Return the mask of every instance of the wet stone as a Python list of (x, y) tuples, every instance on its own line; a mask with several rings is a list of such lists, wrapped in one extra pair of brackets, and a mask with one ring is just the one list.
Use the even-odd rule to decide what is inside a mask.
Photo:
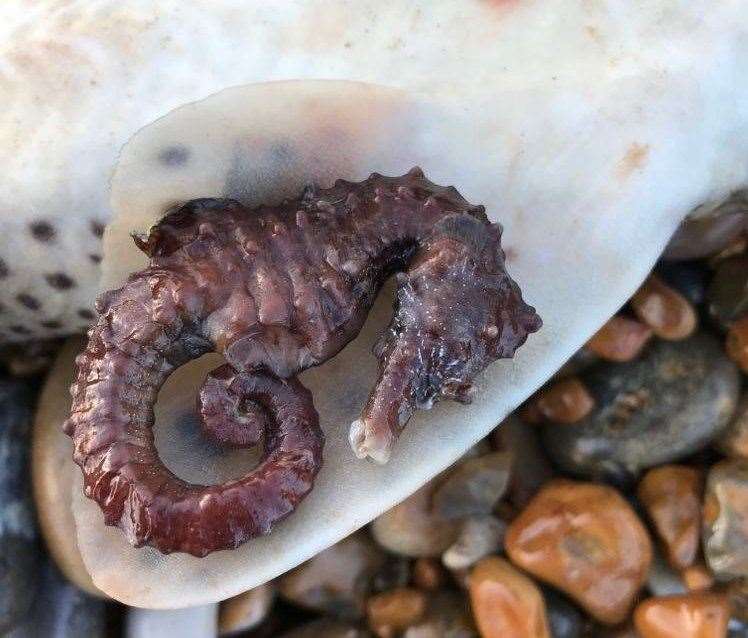
[(725, 579), (748, 576), (748, 460), (741, 459), (721, 462), (712, 467), (707, 478), (703, 511), (703, 545), (705, 557), (708, 565), (718, 578)]
[(668, 340), (679, 340), (687, 338), (695, 331), (698, 321), (694, 307), (687, 299), (676, 290), (665, 283), (657, 276), (651, 275), (632, 297), (629, 303), (634, 312), (641, 321), (650, 327), (658, 337)]
[(459, 462), (435, 490), (432, 499), (433, 513), (444, 520), (452, 520), (470, 516), (488, 514), (504, 493), (508, 485), (511, 458), (509, 454), (504, 452), (491, 452), (491, 453)]
[(543, 587), (542, 590), (546, 606), (547, 617), (552, 638), (582, 638), (585, 630), (585, 623), (581, 611), (564, 596), (555, 590), (549, 587)]
[(594, 399), (585, 385), (576, 376), (557, 381), (540, 391), (536, 399), (537, 410), (544, 418), (554, 423), (569, 424), (578, 422), (590, 413), (594, 407)]
[(443, 520), (432, 511), (432, 497), (438, 481), (432, 481), (403, 501), (377, 518), (372, 524), (371, 531), (376, 541), (385, 549), (396, 554), (412, 557), (439, 557), (454, 541), (459, 530), (459, 524), (455, 521)]
[(681, 574), (682, 581), (687, 590), (693, 592), (704, 591), (710, 589), (714, 584), (714, 577), (707, 567), (702, 563), (698, 563), (685, 569)]
[(700, 471), (692, 467), (677, 465), (666, 465), (652, 469), (645, 474), (638, 486), (638, 498), (645, 508), (654, 528), (666, 551), (666, 555), (671, 565), (677, 569), (684, 569), (692, 565), (697, 556), (700, 540), (702, 488), (703, 479)]
[(0, 634), (14, 627), (28, 611), (34, 599), (38, 582), (39, 547), (32, 500), (29, 461), (29, 439), (32, 415), (33, 394), (29, 385), (20, 381), (0, 378)]
[(367, 602), (366, 606), (367, 620), (372, 631), (380, 638), (392, 638), (420, 620), (424, 615), (426, 608), (426, 597), (422, 591), (412, 588), (400, 588), (372, 596)]
[(586, 348), (593, 352), (601, 358), (608, 361), (621, 362), (631, 361), (637, 357), (651, 338), (653, 333), (651, 328), (638, 321), (624, 316), (619, 315), (611, 318), (586, 344)]
[(722, 638), (726, 636), (730, 613), (728, 598), (723, 595), (707, 593), (692, 593), (683, 595), (651, 598), (644, 601), (637, 606), (634, 615), (635, 626), (642, 638)]
[(339, 542), (278, 579), (278, 592), (287, 600), (301, 607), (339, 617), (354, 619), (363, 615), (365, 598), (371, 577), (384, 562), (384, 555), (364, 533), (357, 533)]
[(443, 553), (442, 561), (448, 569), (464, 569), (469, 567), (485, 556), (501, 551), (506, 530), (506, 524), (501, 520), (489, 515), (470, 517), (464, 521), (458, 537), (454, 544)]
[(748, 393), (744, 393), (740, 401), (733, 417), (728, 426), (719, 437), (716, 442), (717, 447), (728, 456), (748, 459)]
[(469, 581), (470, 597), (474, 618), (482, 638), (550, 638), (550, 634), (543, 596), (535, 583), (505, 560), (498, 557), (490, 557), (482, 560), (472, 570)]
[(748, 317), (743, 317), (732, 324), (728, 331), (726, 342), (726, 350), (731, 359), (736, 362), (743, 372), (748, 373)]
[(443, 590), (430, 595), (424, 616), (420, 620), (409, 627), (403, 634), (403, 638), (477, 638), (478, 634), (475, 627), (467, 598), (461, 593), (448, 590)]
[(716, 271), (707, 292), (708, 310), (713, 319), (724, 329), (728, 328), (730, 324), (748, 314), (748, 254), (733, 257), (722, 261)]
[(603, 623), (616, 624), (625, 619), (648, 573), (652, 557), (652, 545), (646, 530), (631, 507), (616, 490), (604, 485), (564, 480), (554, 480), (543, 488), (508, 528), (505, 544), (507, 553), (514, 563), (531, 574), (566, 593), (594, 617)]
[(226, 636), (240, 632), (249, 631), (259, 626), (267, 617), (275, 598), (275, 586), (271, 583), (267, 583), (222, 602), (219, 609), (218, 630), (219, 636)]
[(725, 429), (735, 410), (739, 394), (740, 376), (735, 364), (727, 358), (720, 343), (709, 335), (699, 334), (687, 340), (676, 342), (656, 341), (636, 361), (620, 364), (605, 363), (595, 366), (584, 378), (598, 405), (585, 419), (569, 426), (546, 424), (541, 431), (546, 450), (551, 451), (554, 462), (567, 472), (579, 476), (619, 480), (623, 477), (637, 475), (643, 469), (677, 460), (704, 447)]

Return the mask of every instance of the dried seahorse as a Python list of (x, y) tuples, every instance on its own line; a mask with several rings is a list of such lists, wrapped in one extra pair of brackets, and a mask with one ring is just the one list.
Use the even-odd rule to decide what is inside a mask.
[[(374, 351), (380, 362), (379, 378), (361, 416), (351, 427), (351, 442), (358, 456), (386, 462), (395, 439), (416, 408), (427, 407), (440, 397), (468, 401), (472, 379), (492, 361), (509, 356), (542, 324), (534, 309), (523, 302), (519, 288), (505, 272), (499, 225), (490, 223), (482, 207), (469, 205), (454, 188), (434, 185), (417, 168), (395, 179), (374, 174), (360, 184), (338, 180), (331, 189), (307, 188), (297, 200), (250, 210), (230, 199), (200, 199), (179, 206), (136, 243), (152, 259), (148, 268), (131, 276), (122, 288), (103, 294), (96, 303), (100, 317), (89, 332), (88, 346), (78, 359), (71, 414), (64, 430), (75, 440), (74, 458), (83, 471), (86, 495), (99, 503), (107, 524), (119, 526), (135, 546), (150, 544), (165, 553), (180, 551), (198, 556), (237, 546), (255, 536), (268, 533), (275, 522), (290, 514), (311, 488), (322, 463), (323, 438), (310, 394), (294, 375), (333, 356), (358, 333), (379, 288), (388, 276), (396, 272), (398, 287), (395, 316)], [(175, 368), (211, 350), (219, 351), (227, 362), (209, 375), (199, 392), (198, 407), (206, 433), (219, 442), (236, 446), (254, 446), (264, 434), (265, 451), (258, 467), (240, 479), (215, 486), (192, 485), (173, 475), (160, 460), (153, 438), (154, 406), (159, 388)]]

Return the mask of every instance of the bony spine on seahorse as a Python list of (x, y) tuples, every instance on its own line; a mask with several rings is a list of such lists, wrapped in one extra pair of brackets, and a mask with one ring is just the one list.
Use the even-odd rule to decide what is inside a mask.
[[(492, 361), (510, 356), (542, 322), (505, 271), (499, 226), (490, 223), (482, 207), (469, 205), (454, 188), (436, 186), (415, 168), (400, 178), (373, 174), (360, 184), (338, 180), (331, 189), (307, 188), (297, 200), (250, 210), (233, 200), (207, 199), (190, 201), (164, 217), (138, 245), (150, 258), (150, 267), (131, 275), (122, 288), (101, 295), (86, 350), (78, 357), (71, 413), (64, 429), (74, 440), (74, 459), (83, 471), (86, 495), (99, 503), (107, 524), (119, 526), (133, 545), (151, 545), (165, 553), (178, 551), (203, 556), (213, 551), (236, 547), (255, 536), (268, 533), (274, 523), (289, 514), (311, 489), (322, 462), (323, 438), (310, 394), (295, 378), (296, 373), (329, 359), (358, 333), (383, 281), (397, 272), (398, 285), (395, 315), (374, 351), (380, 362), (379, 377), (361, 416), (351, 427), (351, 442), (357, 455), (385, 462), (395, 440), (414, 410), (443, 397), (467, 402), (472, 379)], [(264, 454), (258, 466), (242, 478), (214, 486), (192, 485), (173, 475), (159, 459), (152, 432), (157, 391), (175, 368), (211, 350), (219, 351), (227, 362), (208, 376), (199, 392), (198, 407), (205, 432), (217, 441), (234, 446), (254, 446), (264, 434)]]

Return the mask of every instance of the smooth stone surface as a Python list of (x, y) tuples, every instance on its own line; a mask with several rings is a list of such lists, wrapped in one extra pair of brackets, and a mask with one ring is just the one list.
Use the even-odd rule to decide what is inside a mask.
[(444, 571), (439, 562), (432, 558), (420, 558), (414, 561), (413, 568), (413, 583), (415, 586), (428, 591), (438, 590), (444, 581), (445, 575)]
[(482, 560), (471, 571), (469, 582), (470, 599), (475, 621), (482, 638), (550, 638), (544, 599), (537, 585), (505, 560), (498, 557), (490, 557)]
[(708, 311), (716, 322), (725, 329), (734, 321), (748, 314), (748, 255), (739, 255), (724, 260), (718, 265), (707, 292)]
[(438, 556), (454, 542), (459, 531), (459, 524), (454, 521), (446, 521), (435, 515), (431, 508), (433, 494), (438, 484), (438, 478), (418, 490), (412, 495), (376, 519), (370, 528), (376, 541), (388, 551), (410, 557), (429, 557)]
[(38, 584), (38, 570), (40, 550), (30, 486), (29, 444), (34, 396), (32, 388), (27, 382), (0, 377), (0, 633), (9, 630), (21, 620), (31, 607)]
[(687, 593), (687, 589), (681, 575), (675, 571), (665, 558), (657, 551), (655, 551), (653, 560), (648, 573), (646, 582), (648, 591), (654, 596), (666, 596)]
[(62, 424), (69, 414), (71, 400), (69, 390), (75, 370), (74, 359), (84, 345), (82, 338), (74, 337), (67, 341), (60, 351), (39, 395), (38, 407), (34, 419), (31, 454), (33, 491), (39, 524), (47, 549), (64, 575), (77, 586), (93, 595), (103, 596), (102, 592), (94, 585), (81, 557), (77, 542), (76, 528), (72, 512), (72, 489), (74, 472), (79, 472), (72, 459), (72, 440), (62, 432)]
[(584, 619), (581, 611), (564, 596), (553, 588), (545, 586), (541, 588), (546, 606), (546, 610), (551, 636), (553, 638), (582, 638), (585, 627)]
[(278, 579), (278, 592), (287, 600), (304, 608), (347, 619), (357, 619), (364, 613), (365, 598), (371, 578), (385, 562), (385, 555), (369, 538), (365, 533), (359, 532), (334, 545)]
[(170, 610), (155, 610), (130, 607), (127, 611), (125, 623), (124, 638), (215, 638), (217, 631), (217, 624), (218, 604), (210, 604), (201, 606)]
[(585, 347), (599, 357), (608, 361), (619, 362), (631, 361), (637, 357), (653, 335), (652, 329), (642, 322), (620, 315), (615, 315), (587, 342)]
[(501, 552), (506, 531), (506, 523), (493, 516), (485, 515), (470, 517), (464, 521), (457, 539), (442, 555), (442, 562), (448, 568), (454, 570), (468, 568), (482, 558), (490, 554)]
[(449, 590), (441, 590), (429, 596), (426, 611), (422, 619), (409, 627), (403, 634), (403, 638), (477, 638), (477, 633), (467, 597), (462, 593)]
[(274, 583), (267, 583), (245, 593), (222, 602), (219, 607), (218, 626), (218, 636), (224, 636), (245, 631), (249, 631), (260, 625), (266, 618), (272, 606), (276, 593)]
[(719, 450), (730, 456), (748, 459), (748, 392), (744, 392), (740, 400), (732, 419), (727, 427), (716, 441), (716, 445)]
[(558, 380), (542, 389), (538, 394), (535, 401), (538, 412), (546, 419), (554, 423), (565, 424), (575, 423), (586, 417), (595, 408), (595, 400), (583, 382), (574, 376)]
[(615, 624), (624, 620), (647, 575), (652, 559), (652, 545), (646, 530), (631, 507), (616, 490), (609, 486), (557, 479), (546, 485), (509, 526), (505, 542), (507, 554), (514, 563), (538, 578), (562, 590), (602, 623)]
[(30, 612), (27, 616), (25, 623), (9, 634), (7, 638), (103, 638), (107, 637), (106, 616), (106, 603), (99, 597), (91, 596), (68, 581), (53, 563), (48, 560), (37, 575), (40, 581), (40, 587)]
[(726, 345), (727, 352), (731, 359), (736, 362), (744, 373), (748, 374), (748, 315), (734, 322), (730, 327), (727, 334)]
[(730, 614), (728, 597), (722, 595), (705, 593), (693, 594), (679, 596), (657, 597), (648, 599), (639, 604), (634, 613), (635, 626), (642, 638), (725, 638)]
[(698, 320), (694, 307), (686, 298), (655, 275), (651, 275), (631, 298), (629, 303), (633, 311), (642, 322), (649, 326), (658, 337), (668, 340), (679, 340), (684, 339), (694, 333), (698, 324)]
[(368, 638), (370, 633), (353, 625), (338, 621), (323, 618), (309, 622), (299, 627), (282, 634), (281, 638)]
[(464, 460), (457, 464), (437, 486), (432, 497), (432, 509), (435, 515), (445, 520), (459, 519), (464, 517), (490, 514), (495, 505), (505, 492), (509, 481), (511, 460), (510, 454), (503, 452), (492, 452), (481, 456)]
[(711, 468), (707, 478), (703, 510), (703, 545), (705, 557), (708, 565), (718, 578), (726, 579), (748, 576), (748, 460), (730, 460), (718, 463)]
[(423, 592), (414, 588), (404, 587), (377, 594), (368, 599), (366, 605), (366, 614), (369, 627), (380, 638), (391, 638), (399, 634), (422, 618), (426, 610), (427, 599)]
[(545, 425), (542, 429), (543, 440), (555, 463), (570, 474), (596, 478), (634, 476), (644, 469), (673, 461), (702, 448), (723, 431), (733, 414), (738, 400), (740, 376), (736, 365), (728, 359), (721, 344), (710, 335), (698, 334), (686, 340), (677, 342), (655, 341), (636, 361), (620, 364), (603, 363), (595, 367), (583, 377), (598, 405), (586, 419), (569, 426)]
[(714, 584), (714, 576), (705, 564), (700, 562), (685, 569), (681, 574), (682, 581), (688, 591), (696, 592), (708, 590), (712, 588)]
[(689, 466), (667, 465), (651, 469), (643, 477), (638, 486), (637, 495), (640, 501), (644, 506), (658, 536), (664, 545), (669, 562), (676, 569), (684, 569), (693, 564), (699, 550), (701, 523), (701, 505), (703, 489), (703, 474), (697, 469)]

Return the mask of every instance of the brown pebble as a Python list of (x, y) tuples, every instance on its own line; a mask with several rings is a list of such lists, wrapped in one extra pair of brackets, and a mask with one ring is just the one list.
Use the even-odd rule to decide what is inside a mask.
[(748, 373), (748, 317), (744, 317), (731, 325), (727, 333), (726, 348), (729, 357), (736, 362), (743, 372)]
[(638, 321), (618, 315), (611, 318), (587, 343), (586, 347), (601, 358), (615, 362), (626, 362), (635, 359), (652, 336), (653, 332), (650, 327)]
[(368, 599), (366, 607), (368, 623), (373, 632), (380, 638), (391, 638), (420, 620), (426, 610), (426, 598), (422, 591), (412, 588), (399, 588), (391, 591), (375, 595)]
[(508, 562), (498, 557), (489, 557), (480, 561), (471, 572), (469, 582), (469, 590), (473, 614), (482, 638), (549, 638), (550, 635), (543, 596), (535, 583), (516, 569)]
[(413, 565), (412, 579), (415, 586), (428, 591), (433, 591), (439, 589), (444, 580), (444, 571), (438, 561), (432, 558), (418, 558)]
[(691, 467), (678, 465), (666, 465), (652, 469), (645, 474), (638, 486), (638, 498), (644, 506), (658, 536), (663, 542), (668, 560), (675, 569), (683, 570), (693, 564), (699, 548), (701, 521), (702, 480), (701, 471)]
[(262, 623), (268, 615), (275, 596), (275, 589), (273, 583), (267, 583), (222, 602), (219, 609), (218, 635), (223, 636), (245, 631), (250, 631)]
[(724, 431), (716, 441), (717, 447), (730, 457), (748, 458), (748, 393), (744, 393), (739, 402), (732, 420)]
[(561, 380), (540, 391), (536, 400), (538, 411), (547, 419), (553, 422), (569, 424), (579, 421), (588, 415), (594, 407), (594, 400), (586, 387), (578, 378), (573, 377)]
[(714, 577), (704, 563), (698, 563), (683, 570), (681, 577), (684, 584), (688, 591), (695, 592), (704, 591), (710, 589), (714, 583)]
[(554, 480), (544, 486), (523, 511), (509, 526), (505, 542), (506, 551), (513, 562), (530, 573), (567, 593), (599, 621), (609, 624), (617, 624), (625, 619), (647, 575), (652, 560), (653, 550), (647, 531), (631, 507), (616, 490), (606, 485), (564, 480)]
[(687, 338), (695, 331), (698, 322), (695, 310), (691, 303), (681, 294), (664, 283), (658, 277), (651, 275), (634, 295), (630, 301), (631, 306), (638, 318), (651, 328), (656, 335), (663, 339), (670, 340), (679, 340)]
[(709, 593), (691, 593), (683, 595), (649, 598), (638, 605), (634, 613), (635, 626), (642, 638), (724, 638), (727, 634), (727, 627), (730, 615), (729, 602), (727, 596)]

